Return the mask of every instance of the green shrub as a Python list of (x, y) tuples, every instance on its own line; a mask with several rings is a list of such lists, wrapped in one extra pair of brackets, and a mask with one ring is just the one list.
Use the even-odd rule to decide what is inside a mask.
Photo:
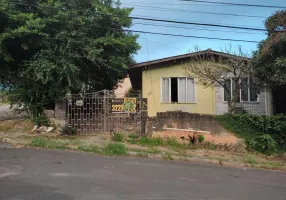
[(198, 141), (199, 143), (203, 143), (205, 139), (203, 135), (199, 135), (198, 137)]
[(220, 123), (224, 127), (237, 135), (237, 136), (249, 141), (253, 139), (258, 136), (265, 134), (269, 134), (276, 141), (278, 150), (286, 151), (286, 115), (264, 116), (257, 116), (245, 114), (224, 114), (226, 115), (217, 116), (216, 118)]
[(112, 141), (121, 142), (123, 142), (124, 138), (124, 136), (120, 133), (115, 133), (113, 137), (112, 136)]
[(274, 139), (268, 134), (263, 134), (265, 135), (258, 136), (251, 140), (247, 142), (249, 150), (250, 149), (252, 149), (265, 154), (270, 155), (276, 152), (277, 150), (276, 143)]
[(126, 155), (127, 153), (127, 149), (125, 145), (120, 143), (116, 143), (112, 144), (112, 143), (110, 144), (103, 149), (103, 154), (111, 156), (114, 155)]

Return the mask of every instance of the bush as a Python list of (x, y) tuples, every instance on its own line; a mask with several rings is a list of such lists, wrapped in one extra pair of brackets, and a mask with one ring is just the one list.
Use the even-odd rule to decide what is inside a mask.
[(237, 136), (249, 141), (255, 138), (264, 134), (268, 134), (274, 139), (277, 144), (277, 149), (286, 151), (286, 115), (266, 116), (257, 116), (245, 114), (224, 114), (226, 115), (217, 116), (216, 118), (220, 123), (224, 127), (237, 135)]
[(263, 134), (265, 135), (258, 136), (251, 140), (247, 142), (249, 150), (250, 149), (252, 149), (265, 154), (270, 155), (276, 152), (277, 150), (276, 143), (274, 139), (268, 134)]
[(49, 126), (50, 124), (49, 119), (48, 121), (47, 117), (43, 114), (40, 115), (35, 117), (33, 117), (32, 121), (36, 124), (34, 125), (43, 126)]
[(205, 139), (203, 135), (199, 135), (198, 137), (198, 141), (199, 143), (203, 143)]
[(123, 142), (124, 138), (122, 134), (120, 133), (115, 133), (113, 137), (112, 136), (112, 141), (121, 142)]

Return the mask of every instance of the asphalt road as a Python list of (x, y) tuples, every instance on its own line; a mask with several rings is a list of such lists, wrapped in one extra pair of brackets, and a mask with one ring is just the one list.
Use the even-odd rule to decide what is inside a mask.
[(121, 199), (124, 200), (150, 200), (199, 200), (203, 199), (222, 200), (286, 200), (286, 173), (262, 170), (229, 168), (221, 166), (207, 165), (203, 165), (192, 163), (184, 163), (169, 161), (132, 158), (114, 158), (104, 157), (88, 154), (30, 149), (14, 149), (0, 148), (0, 199), (11, 200), (113, 200)]

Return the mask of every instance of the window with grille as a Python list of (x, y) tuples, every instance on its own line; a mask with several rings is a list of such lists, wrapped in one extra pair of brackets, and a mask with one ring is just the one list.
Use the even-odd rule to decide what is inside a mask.
[(164, 103), (195, 103), (195, 88), (194, 79), (186, 77), (181, 77), (179, 78), (162, 78), (161, 93), (161, 102)]
[(250, 78), (245, 78), (241, 80), (228, 79), (226, 80), (225, 81), (226, 88), (224, 88), (224, 101), (228, 101), (233, 96), (233, 92), (236, 86), (237, 83), (238, 85), (240, 80), (242, 84), (242, 86), (239, 92), (238, 99), (237, 97), (237, 102), (257, 102), (258, 100), (258, 92), (252, 79)]

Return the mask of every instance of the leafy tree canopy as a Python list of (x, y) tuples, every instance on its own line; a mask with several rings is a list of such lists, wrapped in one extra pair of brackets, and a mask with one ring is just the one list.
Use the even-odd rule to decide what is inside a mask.
[(133, 62), (132, 55), (138, 51), (139, 45), (135, 42), (138, 36), (122, 30), (132, 25), (131, 19), (127, 18), (133, 9), (129, 8), (119, 8), (120, 2), (114, 3), (110, 0), (20, 0), (9, 4), (9, 0), (0, 0), (0, 76), (1, 84), (11, 87), (10, 95), (12, 104), (19, 106), (30, 111), (32, 115), (38, 115), (42, 110), (42, 108), (49, 106), (69, 93), (90, 92), (106, 89), (112, 89), (116, 85), (118, 80), (124, 78), (126, 74), (127, 65)]
[(254, 69), (259, 80), (262, 84), (266, 84), (273, 87), (280, 85), (286, 84), (286, 10), (281, 10), (283, 11), (278, 11), (264, 22), (268, 33), (268, 37), (258, 45), (258, 50), (254, 54), (253, 62), (254, 64)]

